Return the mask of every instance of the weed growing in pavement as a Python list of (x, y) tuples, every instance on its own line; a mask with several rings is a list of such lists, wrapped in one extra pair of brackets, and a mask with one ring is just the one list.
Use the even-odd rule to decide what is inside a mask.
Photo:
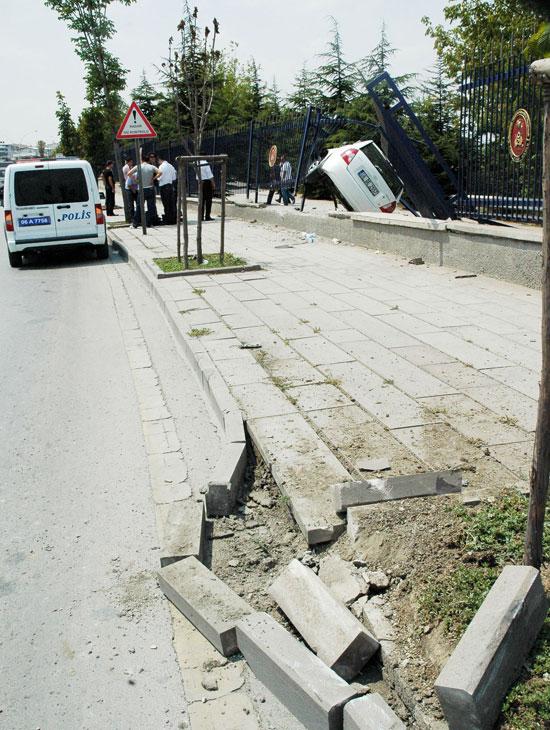
[[(507, 491), (491, 503), (484, 503), (473, 509), (461, 507), (448, 508), (456, 513), (461, 521), (460, 533), (453, 547), (459, 550), (460, 564), (442, 576), (432, 576), (430, 583), (424, 586), (420, 601), (420, 613), (426, 622), (441, 623), (448, 636), (456, 643), (467, 627), (503, 568), (507, 564), (521, 563), (527, 515), (528, 499), (519, 493)], [(542, 730), (547, 727), (550, 719), (550, 685), (544, 675), (550, 671), (550, 622), (549, 618), (524, 668), (521, 676), (506, 698), (499, 728), (503, 730)], [(544, 553), (546, 562), (550, 556), (550, 518), (546, 519), (544, 541)]]
[(398, 305), (394, 305), (390, 307), (390, 310), (398, 310), (399, 308), (399, 306)]
[(518, 419), (514, 417), (507, 415), (503, 415), (505, 416), (501, 416), (498, 420), (505, 425), (517, 427), (519, 424)]
[(201, 337), (206, 336), (210, 334), (212, 334), (212, 330), (206, 327), (202, 328), (192, 328), (187, 334), (191, 337)]
[(290, 385), (289, 381), (287, 379), (280, 376), (271, 376), (272, 381), (274, 385), (280, 389), (280, 390), (285, 391)]
[(321, 328), (319, 327), (314, 327), (313, 330), (314, 333), (319, 333), (321, 332)]
[(200, 296), (205, 293), (206, 290), (204, 289), (198, 288), (194, 288), (192, 291), (192, 293)]
[(325, 379), (324, 384), (331, 385), (338, 387), (341, 385), (341, 380), (331, 377), (329, 377)]
[(308, 324), (309, 322), (309, 320), (305, 319), (300, 319), (299, 321), (304, 324)]
[(281, 505), (287, 507), (287, 509), (290, 505), (290, 499), (287, 495), (280, 493), (278, 496), (278, 501)]
[[(206, 254), (204, 262), (199, 265), (195, 257), (190, 257), (188, 261), (188, 270), (223, 268), (234, 266), (245, 266), (247, 261), (228, 252), (224, 254), (223, 263), (220, 259), (219, 253)], [(163, 258), (155, 258), (153, 262), (164, 272), (178, 272), (184, 270), (183, 262), (176, 257), (167, 257)]]
[(384, 385), (392, 385), (394, 384), (394, 380), (393, 379), (389, 379), (385, 378), (383, 382)]

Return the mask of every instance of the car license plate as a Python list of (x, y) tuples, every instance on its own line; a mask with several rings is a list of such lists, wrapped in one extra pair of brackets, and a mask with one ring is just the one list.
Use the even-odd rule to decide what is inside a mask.
[(38, 216), (40, 217), (20, 218), (18, 219), (18, 223), (20, 227), (25, 227), (39, 225), (49, 225), (51, 222), (51, 218), (48, 216)]
[(380, 192), (379, 190), (365, 171), (362, 169), (357, 172), (362, 181), (373, 196), (377, 196)]

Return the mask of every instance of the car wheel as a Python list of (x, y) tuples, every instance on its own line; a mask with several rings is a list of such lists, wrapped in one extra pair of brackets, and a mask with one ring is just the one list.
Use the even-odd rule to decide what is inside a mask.
[(10, 266), (16, 268), (21, 267), (23, 263), (22, 258), (22, 252), (12, 252), (8, 251), (9, 260)]
[(96, 246), (97, 258), (101, 260), (102, 259), (107, 259), (109, 256), (109, 247), (107, 243), (106, 243), (102, 245)]

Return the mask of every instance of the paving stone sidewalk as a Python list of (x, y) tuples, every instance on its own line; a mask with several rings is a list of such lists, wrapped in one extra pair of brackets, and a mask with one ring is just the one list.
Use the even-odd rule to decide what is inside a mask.
[[(343, 522), (334, 514), (329, 485), (360, 474), (355, 463), (361, 458), (388, 458), (392, 467), (384, 475), (461, 467), (468, 482), (465, 497), (490, 496), (502, 488), (526, 488), (536, 417), (540, 355), (540, 293), (489, 277), (455, 278), (458, 272), (433, 266), (414, 266), (396, 257), (321, 239), (307, 244), (298, 233), (281, 228), (228, 219), (226, 226), (226, 249), (264, 267), (261, 271), (158, 280), (158, 285), (178, 305), (186, 331), (204, 327), (206, 333), (200, 339), (240, 405), (249, 428), (263, 446), (262, 454), (288, 497), (302, 531), (312, 543), (334, 538), (343, 528)], [(143, 260), (175, 254), (176, 228), (151, 228), (145, 238), (135, 229), (116, 229), (116, 234), (133, 255)], [(219, 222), (204, 225), (205, 251), (216, 251)], [(241, 349), (241, 344), (260, 345), (258, 349)]]

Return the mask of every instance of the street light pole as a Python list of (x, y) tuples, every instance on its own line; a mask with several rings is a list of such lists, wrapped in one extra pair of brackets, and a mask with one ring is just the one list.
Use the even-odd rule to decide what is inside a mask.
[(550, 472), (550, 58), (536, 61), (530, 65), (530, 75), (535, 83), (542, 84), (544, 109), (543, 156), (543, 233), (542, 254), (543, 258), (542, 287), (542, 363), (537, 420), (533, 458), (530, 477), (530, 495), (528, 521), (525, 538), (524, 564), (540, 569), (543, 557), (543, 544), (544, 522)]

